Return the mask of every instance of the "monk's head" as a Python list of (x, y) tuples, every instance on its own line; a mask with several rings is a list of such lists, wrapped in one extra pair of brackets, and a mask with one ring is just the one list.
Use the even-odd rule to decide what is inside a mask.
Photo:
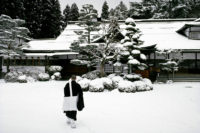
[(72, 81), (75, 81), (76, 79), (76, 75), (72, 75), (71, 78)]

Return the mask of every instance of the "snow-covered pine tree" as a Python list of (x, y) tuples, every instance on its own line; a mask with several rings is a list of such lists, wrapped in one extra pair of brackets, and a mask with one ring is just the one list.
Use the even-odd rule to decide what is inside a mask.
[(127, 17), (128, 13), (128, 9), (124, 3), (122, 2), (124, 1), (120, 1), (119, 5), (114, 9), (115, 11), (114, 16), (118, 18), (118, 20), (125, 20)]
[(165, 61), (164, 62), (159, 64), (160, 65), (160, 69), (168, 74), (167, 75), (168, 81), (169, 79), (169, 73), (172, 73), (173, 75), (172, 79), (173, 77), (174, 79), (174, 72), (178, 71), (178, 66), (183, 60), (183, 58), (181, 52), (182, 52), (181, 50), (169, 49), (163, 49), (165, 50), (160, 50), (156, 51), (157, 54), (162, 55), (165, 57)]
[(140, 38), (141, 34), (139, 29), (137, 27), (136, 29), (136, 24), (134, 20), (131, 18), (127, 18), (125, 22), (126, 27), (125, 30), (126, 31), (125, 38), (121, 41), (123, 48), (123, 49), (120, 54), (121, 56), (121, 62), (129, 65), (129, 73), (135, 72), (133, 71), (136, 70), (143, 70), (147, 68), (147, 65), (145, 64), (146, 58), (146, 56), (141, 52), (142, 48), (143, 41), (140, 40)]
[(109, 12), (109, 18), (115, 17), (114, 16), (115, 12), (113, 8), (111, 8)]
[(98, 17), (97, 11), (98, 10), (94, 9), (93, 5), (89, 4), (84, 4), (86, 5), (83, 5), (81, 10), (80, 11), (80, 16), (79, 18), (80, 22), (78, 24), (79, 26), (84, 27), (85, 31), (83, 32), (82, 33), (82, 39), (85, 39), (88, 44), (90, 44), (91, 40), (91, 33), (92, 31), (96, 31), (100, 30), (99, 26), (100, 24), (97, 20), (97, 15)]
[(67, 4), (64, 10), (63, 9), (64, 21), (65, 24), (63, 25), (67, 25), (68, 21), (72, 21), (71, 20), (70, 16), (71, 18), (70, 12), (71, 14), (70, 10), (70, 6)]
[(101, 18), (104, 19), (108, 19), (109, 15), (109, 7), (107, 2), (106, 0), (103, 4), (102, 9)]
[(77, 3), (73, 3), (71, 6), (70, 15), (71, 21), (78, 21), (79, 15), (79, 10), (77, 5), (75, 4)]
[(106, 63), (113, 60), (116, 60), (117, 56), (119, 53), (119, 49), (120, 49), (116, 44), (114, 39), (118, 33), (118, 32), (115, 31), (119, 31), (119, 26), (117, 22), (117, 19), (113, 20), (112, 20), (108, 27), (108, 31), (106, 28), (103, 28), (103, 30), (106, 29), (106, 32), (102, 32), (107, 34), (104, 35), (105, 43), (97, 44), (89, 44), (85, 46), (81, 46), (76, 47), (78, 48), (79, 55), (80, 53), (79, 59), (71, 60), (71, 63), (77, 65), (88, 65), (88, 67), (99, 65), (100, 65), (100, 71), (101, 77), (105, 76), (105, 71), (104, 71)]
[(148, 4), (150, 3), (135, 2), (130, 2), (130, 8), (128, 12), (128, 16), (135, 19), (147, 19), (152, 17), (153, 16), (152, 9), (152, 5)]
[[(19, 27), (22, 25), (24, 25), (25, 21), (20, 19), (13, 19), (10, 17), (6, 15), (1, 15), (0, 18), (0, 54), (4, 55), (5, 56), (9, 57), (12, 55), (18, 55), (23, 54), (22, 49), (23, 47), (27, 47), (28, 46), (26, 42), (27, 41), (31, 40), (30, 39), (27, 34), (29, 33), (29, 31), (28, 29), (24, 27)], [(9, 66), (7, 66), (7, 70), (9, 71)]]

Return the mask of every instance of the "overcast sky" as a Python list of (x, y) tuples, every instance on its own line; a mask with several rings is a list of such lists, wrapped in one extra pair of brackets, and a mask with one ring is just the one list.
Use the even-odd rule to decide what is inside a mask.
[[(76, 3), (79, 8), (79, 10), (81, 9), (82, 5), (87, 4), (93, 4), (96, 10), (97, 9), (100, 15), (102, 7), (102, 6), (105, 0), (59, 0), (60, 2), (62, 12), (68, 3), (71, 7), (71, 4)], [(140, 0), (106, 0), (109, 6), (109, 9), (114, 8), (121, 2), (119, 1), (123, 1), (129, 9), (129, 2), (138, 1), (142, 1)]]

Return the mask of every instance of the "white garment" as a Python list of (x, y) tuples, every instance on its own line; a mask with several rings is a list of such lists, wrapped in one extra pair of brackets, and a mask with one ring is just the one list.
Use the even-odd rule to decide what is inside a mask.
[(73, 96), (72, 93), (72, 87), (71, 80), (69, 80), (70, 95), (69, 97), (64, 97), (63, 106), (63, 110), (66, 111), (77, 111), (77, 106), (78, 96)]

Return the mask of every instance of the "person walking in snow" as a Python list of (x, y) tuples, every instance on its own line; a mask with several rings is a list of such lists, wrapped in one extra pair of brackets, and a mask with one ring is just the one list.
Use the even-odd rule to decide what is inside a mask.
[(72, 128), (76, 128), (76, 126), (75, 122), (77, 119), (77, 110), (81, 112), (84, 107), (84, 102), (82, 89), (80, 85), (76, 82), (76, 76), (74, 75), (72, 75), (69, 81), (64, 88), (64, 99), (63, 108), (65, 115), (66, 113), (67, 120), (67, 124), (71, 125)]

